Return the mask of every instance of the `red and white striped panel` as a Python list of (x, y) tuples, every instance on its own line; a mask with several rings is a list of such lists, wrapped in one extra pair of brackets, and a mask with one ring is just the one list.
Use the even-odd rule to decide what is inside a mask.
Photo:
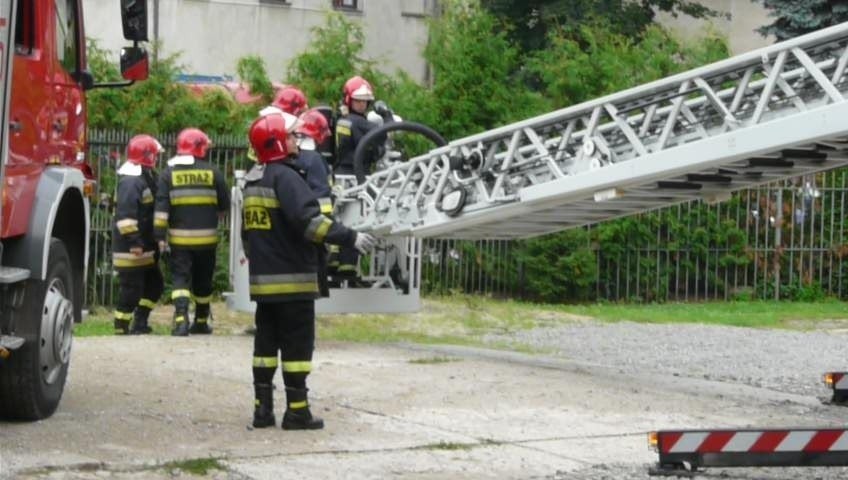
[(662, 432), (658, 435), (659, 451), (663, 454), (714, 453), (762, 453), (795, 452), (814, 453), (848, 451), (848, 429), (830, 429), (814, 430), (741, 430), (733, 431), (729, 430), (670, 432)]

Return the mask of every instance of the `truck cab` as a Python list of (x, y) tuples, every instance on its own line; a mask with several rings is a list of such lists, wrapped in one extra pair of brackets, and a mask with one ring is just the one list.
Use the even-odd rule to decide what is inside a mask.
[(86, 160), (86, 89), (125, 86), (147, 76), (147, 57), (137, 42), (146, 40), (146, 1), (120, 0), (125, 37), (136, 44), (122, 53), (122, 67), (128, 82), (98, 85), (87, 70), (82, 0), (0, 0), (0, 98), (4, 98), (0, 131), (0, 184), (3, 190), (0, 199), (0, 418), (36, 420), (50, 416), (58, 408), (71, 359), (73, 322), (81, 322), (89, 241), (89, 197), (95, 189)]

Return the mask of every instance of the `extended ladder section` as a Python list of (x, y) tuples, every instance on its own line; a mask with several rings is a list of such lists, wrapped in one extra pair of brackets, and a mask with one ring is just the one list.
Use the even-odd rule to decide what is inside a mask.
[(848, 113), (846, 70), (848, 63), (848, 24), (843, 24), (651, 83), (462, 139), (371, 175), (361, 186), (349, 180), (337, 203), (337, 213), (346, 225), (384, 235), (472, 239), (483, 238), (500, 239), (530, 237), (698, 199), (714, 202), (728, 199), (733, 191), (848, 164)]

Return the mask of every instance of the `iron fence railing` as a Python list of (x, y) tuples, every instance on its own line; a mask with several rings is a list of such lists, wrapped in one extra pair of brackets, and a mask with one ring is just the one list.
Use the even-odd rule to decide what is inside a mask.
[[(687, 202), (633, 217), (640, 224), (641, 236), (624, 238), (617, 248), (601, 247), (599, 231), (609, 225), (590, 226), (586, 248), (592, 252), (597, 263), (594, 299), (614, 301), (678, 301), (742, 299), (813, 298), (824, 295), (848, 298), (848, 268), (842, 260), (848, 253), (846, 242), (846, 170), (842, 169), (737, 192), (730, 201), (709, 205), (702, 202)], [(422, 258), (422, 287), (425, 292), (445, 293), (455, 291), (515, 298), (534, 298), (534, 293), (528, 290), (525, 257), (521, 242), (484, 240), (468, 241), (427, 239), (424, 243)], [(721, 240), (723, 231), (731, 231), (739, 237), (735, 241)]]

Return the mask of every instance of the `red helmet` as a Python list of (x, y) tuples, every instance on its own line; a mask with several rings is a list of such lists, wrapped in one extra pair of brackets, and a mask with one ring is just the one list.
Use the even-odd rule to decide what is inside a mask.
[(249, 138), (251, 145), (256, 153), (258, 163), (269, 163), (285, 159), (289, 153), (286, 146), (287, 135), (286, 122), (282, 115), (272, 114), (258, 118), (254, 121), (249, 130)]
[(303, 113), (299, 118), (300, 122), (299, 126), (294, 130), (298, 133), (304, 134), (312, 138), (319, 145), (323, 143), (330, 134), (329, 125), (325, 116), (316, 109), (310, 109)]
[(132, 163), (138, 165), (151, 168), (155, 167), (157, 155), (165, 150), (160, 143), (152, 136), (144, 134), (140, 134), (131, 138), (127, 147), (127, 160)]
[(204, 158), (211, 144), (209, 137), (202, 131), (196, 128), (186, 128), (180, 132), (177, 138), (177, 154), (182, 155), (191, 155), (198, 158)]
[(344, 98), (343, 103), (349, 107), (350, 107), (352, 100), (374, 101), (374, 96), (373, 89), (369, 82), (360, 76), (355, 76), (346, 81), (343, 88)]
[(272, 103), (272, 105), (277, 107), (284, 111), (293, 115), (299, 115), (308, 108), (306, 95), (301, 90), (295, 87), (290, 86), (282, 88), (278, 91)]

